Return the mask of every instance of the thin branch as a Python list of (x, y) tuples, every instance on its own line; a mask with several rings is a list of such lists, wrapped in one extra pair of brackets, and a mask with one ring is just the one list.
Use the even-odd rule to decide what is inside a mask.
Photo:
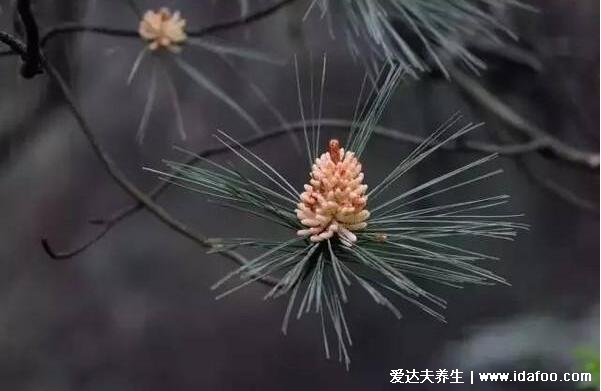
[(600, 163), (600, 158), (599, 154), (593, 152), (583, 151), (568, 145), (539, 128), (522, 117), (488, 91), (480, 84), (459, 70), (454, 68), (450, 68), (452, 80), (481, 105), (491, 112), (508, 125), (522, 133), (532, 140), (537, 140), (540, 144), (537, 149), (549, 151), (556, 157), (562, 160), (591, 169), (598, 170)]
[(277, 3), (264, 9), (248, 15), (228, 21), (218, 23), (201, 29), (196, 31), (191, 31), (186, 34), (191, 37), (200, 37), (206, 35), (213, 34), (222, 31), (227, 30), (246, 25), (264, 18), (273, 14), (288, 5), (292, 4), (295, 0), (282, 0)]
[(600, 214), (599, 206), (593, 202), (584, 198), (558, 183), (547, 177), (539, 174), (522, 159), (518, 159), (517, 163), (522, 167), (524, 171), (540, 188), (553, 194), (563, 201), (585, 211)]
[[(41, 58), (41, 64), (48, 74), (52, 81), (56, 83), (64, 97), (68, 106), (75, 118), (80, 128), (93, 150), (108, 173), (124, 191), (134, 198), (161, 221), (169, 227), (192, 240), (201, 246), (209, 249), (213, 247), (209, 240), (201, 234), (194, 231), (178, 220), (173, 217), (159, 205), (153, 202), (152, 199), (134, 185), (121, 171), (101, 145), (95, 134), (85, 120), (69, 88), (63, 78), (54, 67), (43, 55)], [(220, 253), (225, 257), (234, 261), (240, 265), (244, 265), (246, 261), (241, 255), (232, 251), (225, 251)], [(43, 239), (42, 244), (50, 256), (56, 256), (58, 260), (61, 254), (54, 253), (51, 248), (47, 240)], [(258, 281), (270, 286), (277, 284), (277, 280), (272, 278), (263, 278)]]
[[(544, 175), (540, 175), (529, 161), (527, 154), (520, 156), (516, 156), (515, 162), (520, 171), (524, 172), (529, 179), (542, 190), (548, 192), (557, 197), (566, 203), (588, 212), (599, 214), (599, 207), (594, 202), (582, 197), (571, 190), (550, 179), (548, 172)], [(516, 138), (506, 129), (500, 129), (498, 136), (504, 141), (512, 142)]]
[(127, 29), (114, 28), (103, 26), (98, 26), (82, 24), (77, 22), (67, 22), (52, 27), (45, 31), (40, 41), (41, 46), (45, 47), (50, 40), (60, 35), (84, 32), (102, 35), (134, 38), (140, 38), (138, 31)]
[[(47, 30), (43, 35), (40, 42), (42, 48), (52, 39), (60, 35), (74, 33), (85, 32), (111, 36), (116, 36), (130, 38), (139, 38), (139, 33), (137, 30), (113, 28), (102, 26), (97, 26), (82, 24), (74, 22), (56, 25)], [(186, 32), (189, 37), (201, 37), (242, 26), (255, 22), (273, 14), (279, 10), (295, 1), (296, 0), (283, 0), (278, 3), (249, 15), (231, 20), (217, 23), (197, 30), (192, 30)]]

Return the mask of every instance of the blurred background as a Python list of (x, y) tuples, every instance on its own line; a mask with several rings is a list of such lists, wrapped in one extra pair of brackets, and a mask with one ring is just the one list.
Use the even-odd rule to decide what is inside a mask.
[[(0, 231), (0, 390), (273, 390), (388, 389), (391, 369), (505, 371), (581, 372), (599, 357), (599, 170), (568, 161), (544, 150), (497, 159), (505, 174), (467, 190), (465, 196), (511, 194), (511, 211), (526, 214), (523, 220), (533, 227), (513, 242), (486, 243), (487, 252), (503, 259), (487, 266), (511, 282), (512, 287), (431, 288), (449, 302), (446, 325), (401, 302), (404, 318), (400, 322), (356, 288), (346, 311), (354, 339), (350, 372), (335, 360), (325, 360), (318, 319), (310, 317), (292, 323), (287, 337), (279, 332), (286, 301), (262, 302), (266, 287), (257, 284), (218, 302), (209, 287), (235, 266), (229, 260), (210, 254), (142, 210), (124, 220), (87, 250), (68, 260), (52, 260), (39, 244), (45, 237), (57, 251), (72, 249), (93, 238), (102, 227), (87, 223), (90, 219), (106, 217), (133, 202), (107, 174), (80, 131), (56, 87), (43, 76), (28, 81), (18, 77), (19, 60), (13, 56), (0, 57)], [(488, 65), (487, 72), (449, 81), (435, 74), (402, 82), (380, 124), (422, 138), (459, 109), (468, 120), (487, 124), (469, 138), (496, 143), (527, 141), (522, 131), (498, 109), (501, 101), (523, 120), (580, 151), (599, 155), (599, 3), (595, 0), (527, 1), (540, 11), (509, 10), (499, 16), (521, 37), (515, 53), (478, 52)], [(148, 95), (152, 66), (143, 61), (131, 85), (126, 81), (143, 43), (136, 38), (77, 33), (54, 38), (44, 50), (70, 84), (87, 120), (119, 167), (138, 187), (149, 191), (159, 180), (141, 167), (162, 168), (161, 158), (181, 159), (173, 144), (198, 152), (218, 144), (211, 134), (220, 128), (241, 139), (253, 135), (253, 129), (226, 105), (171, 64), (165, 68), (175, 84), (187, 139), (182, 141), (165, 76), (158, 77), (157, 92), (142, 144), (135, 139)], [(186, 47), (180, 55), (239, 103), (266, 130), (280, 126), (274, 107), (290, 123), (300, 120), (291, 55), (297, 53), (307, 95), (312, 64), (318, 74), (322, 52), (327, 52), (328, 61), (323, 118), (351, 119), (364, 72), (361, 62), (352, 58), (341, 33), (332, 34), (317, 12), (302, 20), (310, 1), (299, 0), (264, 19), (218, 34), (223, 42), (260, 51), (285, 61), (284, 66), (234, 57), (223, 58), (199, 47)], [(210, 236), (281, 236), (279, 229), (215, 206), (189, 191), (172, 188), (159, 198), (160, 204), (191, 227)], [(32, 1), (41, 31), (64, 21), (137, 30), (138, 18), (125, 0), (54, 1)], [(268, 7), (274, 1), (137, 1), (142, 10), (165, 5), (181, 11), (191, 30)], [(307, 175), (304, 158), (287, 135), (260, 143), (254, 149), (300, 188)], [(415, 146), (374, 136), (364, 156), (367, 176), (380, 177)], [(482, 155), (466, 151), (440, 151), (404, 179), (406, 187)], [(575, 383), (478, 383), (482, 390), (568, 390), (580, 387)], [(20, 26), (14, 22), (14, 2), (0, 0), (0, 30), (19, 33)], [(474, 83), (490, 92), (496, 100), (483, 102), (470, 88)], [(222, 154), (214, 158), (222, 163), (233, 160), (232, 155)], [(343, 135), (344, 129), (325, 129), (326, 135)], [(260, 87), (272, 108), (256, 93)], [(411, 385), (410, 389), (429, 389), (424, 385)]]

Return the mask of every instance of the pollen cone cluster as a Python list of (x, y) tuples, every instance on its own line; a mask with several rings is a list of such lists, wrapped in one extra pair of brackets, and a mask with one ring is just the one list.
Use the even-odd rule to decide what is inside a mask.
[(365, 209), (367, 201), (367, 185), (362, 184), (364, 176), (361, 165), (353, 152), (345, 151), (340, 146), (338, 140), (331, 140), (329, 144), (329, 151), (322, 154), (313, 164), (309, 183), (304, 186), (305, 191), (301, 195), (296, 212), (301, 224), (308, 228), (297, 231), (299, 236), (310, 236), (310, 241), (317, 242), (331, 238), (336, 234), (346, 246), (351, 246), (357, 239), (356, 235), (352, 232), (366, 227), (366, 221), (369, 216), (369, 211)]
[(187, 37), (184, 30), (186, 22), (180, 15), (178, 11), (173, 13), (167, 8), (160, 8), (157, 12), (150, 10), (145, 13), (139, 25), (139, 33), (142, 38), (150, 42), (149, 47), (150, 50), (156, 50), (160, 48), (166, 48), (172, 51), (177, 51), (180, 49), (179, 45), (183, 43)]

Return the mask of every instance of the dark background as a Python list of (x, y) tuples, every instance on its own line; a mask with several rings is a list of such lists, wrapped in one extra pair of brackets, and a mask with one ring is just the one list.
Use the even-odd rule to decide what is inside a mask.
[[(354, 340), (350, 372), (335, 360), (325, 360), (317, 317), (292, 322), (288, 337), (279, 332), (286, 302), (261, 302), (266, 289), (258, 284), (218, 302), (208, 287), (234, 266), (227, 260), (210, 254), (143, 211), (126, 220), (90, 249), (72, 260), (52, 261), (42, 249), (39, 239), (46, 236), (57, 249), (73, 247), (95, 235), (98, 228), (86, 223), (89, 218), (102, 217), (131, 202), (105, 172), (58, 94), (44, 76), (28, 81), (18, 78), (18, 59), (0, 57), (0, 390), (230, 390), (387, 389), (390, 369), (451, 369), (487, 371), (581, 371), (577, 351), (586, 348), (598, 353), (599, 329), (599, 174), (539, 153), (497, 160), (506, 174), (476, 187), (478, 194), (512, 194), (511, 210), (524, 213), (532, 229), (512, 242), (490, 243), (487, 250), (503, 260), (487, 266), (511, 281), (512, 287), (435, 288), (435, 292), (449, 300), (445, 325), (404, 304), (404, 317), (400, 322), (355, 288), (347, 313)], [(217, 144), (211, 135), (217, 127), (241, 138), (252, 132), (231, 110), (189, 81), (177, 68), (169, 69), (177, 85), (189, 139), (179, 141), (165, 84), (159, 81), (159, 95), (143, 145), (136, 144), (135, 134), (146, 96), (149, 68), (143, 66), (131, 87), (126, 85), (127, 74), (142, 43), (136, 39), (79, 34), (56, 39), (48, 47), (48, 54), (71, 84), (89, 122), (123, 171), (144, 190), (153, 187), (157, 176), (141, 171), (142, 166), (161, 167), (161, 158), (179, 156), (170, 148), (175, 144), (197, 151)], [(599, 7), (598, 1), (535, 1), (541, 12), (512, 11), (508, 20), (542, 64), (540, 71), (490, 58), (490, 69), (479, 81), (531, 122), (571, 145), (587, 151), (598, 151)], [(309, 50), (316, 59), (327, 50), (328, 62), (324, 117), (351, 118), (364, 71), (350, 58), (343, 39), (332, 40), (318, 17), (300, 23), (308, 2), (300, 1), (267, 19), (220, 35), (224, 39), (287, 58), (298, 52), (305, 79), (309, 70)], [(459, 109), (472, 121), (486, 120), (487, 126), (472, 137), (496, 142), (518, 134), (471, 100), (452, 82), (428, 77), (404, 82), (381, 123), (422, 137)], [(201, 232), (214, 236), (255, 236), (282, 235), (276, 228), (205, 203), (201, 196), (173, 188), (159, 200), (170, 212)], [(138, 21), (123, 1), (111, 0), (50, 2), (39, 0), (33, 2), (42, 29), (64, 20), (135, 29)], [(280, 112), (292, 122), (299, 119), (292, 65), (278, 66), (234, 58), (237, 69), (262, 88)], [(246, 84), (212, 54), (188, 47), (181, 54), (234, 97), (267, 129), (278, 124)], [(239, 15), (240, 7), (235, 1), (168, 1), (164, 4), (181, 10), (191, 29)], [(260, 144), (256, 150), (300, 187), (308, 172), (287, 136)], [(374, 137), (364, 157), (368, 180), (381, 177), (413, 146)], [(406, 187), (481, 155), (472, 153), (440, 152), (406, 178)], [(558, 383), (479, 384), (477, 389), (576, 389), (576, 384)], [(12, 2), (3, 0), (0, 27), (13, 32)], [(251, 1), (251, 9), (259, 9), (269, 1)], [(163, 5), (153, 1), (139, 2), (145, 8)], [(549, 181), (564, 190), (550, 191)], [(221, 155), (215, 159), (225, 162), (233, 157)]]

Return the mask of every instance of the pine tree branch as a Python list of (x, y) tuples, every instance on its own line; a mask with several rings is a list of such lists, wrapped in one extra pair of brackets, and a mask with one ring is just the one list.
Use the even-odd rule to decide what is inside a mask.
[(21, 68), (21, 74), (26, 80), (34, 77), (38, 74), (42, 73), (41, 68), (41, 58), (39, 34), (37, 23), (31, 11), (31, 7), (30, 0), (18, 0), (17, 7), (17, 11), (25, 29), (26, 43), (26, 49), (25, 54), (21, 56), (23, 60), (23, 64)]
[[(587, 199), (577, 194), (570, 189), (558, 183), (551, 179), (548, 172), (543, 175), (537, 172), (528, 155), (520, 155), (515, 158), (515, 162), (520, 171), (524, 172), (527, 177), (532, 180), (533, 184), (542, 190), (549, 193), (570, 205), (588, 212), (599, 214), (599, 206), (593, 201)], [(516, 138), (506, 129), (500, 129), (498, 136), (504, 141), (512, 142)]]
[(570, 189), (565, 187), (551, 179), (546, 175), (540, 175), (528, 164), (526, 160), (522, 158), (517, 160), (517, 164), (521, 166), (526, 175), (532, 179), (536, 185), (537, 185), (543, 190), (551, 193), (564, 202), (572, 205), (587, 212), (592, 212), (596, 214), (600, 213), (599, 206), (592, 201), (580, 196)]
[[(96, 26), (71, 22), (57, 25), (50, 28), (43, 35), (40, 42), (43, 47), (52, 39), (60, 35), (83, 32), (128, 38), (140, 38), (138, 30), (113, 28), (104, 26)], [(243, 17), (221, 22), (195, 30), (186, 31), (187, 36), (192, 37), (201, 37), (232, 29), (258, 21), (273, 14), (296, 0), (282, 0), (275, 4), (264, 9)]]
[[(211, 242), (201, 234), (194, 231), (178, 220), (173, 217), (164, 209), (134, 185), (121, 171), (101, 145), (95, 134), (85, 120), (68, 86), (60, 74), (46, 58), (42, 56), (41, 61), (42, 66), (48, 74), (50, 78), (59, 88), (70, 110), (74, 116), (82, 132), (107, 172), (121, 188), (168, 227), (188, 238), (205, 248), (209, 249), (213, 248)], [(246, 261), (244, 257), (233, 251), (222, 251), (221, 255), (235, 262), (240, 265), (244, 265)], [(46, 238), (42, 240), (43, 246), (50, 256), (61, 260), (61, 254), (53, 252)], [(270, 286), (277, 284), (277, 280), (272, 278), (261, 278), (258, 281)]]
[[(499, 145), (475, 141), (466, 140), (459, 144), (450, 144), (443, 146), (441, 150), (471, 152), (496, 153), (507, 156), (520, 155), (536, 151), (545, 146), (543, 142), (535, 140), (528, 143)], [(231, 152), (230, 148), (251, 147), (266, 141), (278, 138), (290, 132), (298, 132), (304, 129), (303, 122), (296, 122), (275, 128), (261, 135), (249, 137), (240, 141), (240, 145), (232, 145), (228, 147), (222, 145), (204, 150), (197, 153), (197, 157), (190, 158), (183, 164), (190, 165), (198, 163), (199, 157), (207, 158), (224, 153)], [(102, 226), (101, 230), (91, 239), (73, 249), (59, 253), (62, 258), (69, 258), (79, 255), (105, 236), (111, 229), (122, 221), (144, 208), (144, 203), (136, 202), (114, 212), (108, 217), (91, 219), (89, 223)], [(393, 140), (418, 145), (423, 142), (424, 138), (406, 133), (399, 130), (378, 126), (373, 130), (376, 135)], [(305, 126), (311, 126), (319, 124), (324, 127), (334, 127), (347, 128), (352, 125), (352, 121), (340, 119), (305, 120)], [(167, 181), (161, 181), (146, 194), (155, 201), (172, 183)]]
[(502, 102), (472, 78), (455, 68), (449, 68), (453, 82), (467, 93), (483, 107), (495, 115), (506, 124), (519, 131), (532, 140), (536, 140), (540, 144), (537, 149), (547, 151), (560, 160), (594, 170), (598, 170), (600, 165), (600, 157), (598, 153), (583, 151), (568, 145), (539, 128), (522, 117), (503, 102)]
[[(38, 50), (46, 46), (50, 40), (59, 36), (67, 34), (80, 33), (89, 33), (127, 38), (140, 38), (138, 30), (116, 28), (84, 24), (75, 22), (68, 22), (53, 26), (44, 32), (39, 40), (39, 44), (31, 46), (32, 52), (37, 45)], [(252, 14), (226, 21), (221, 22), (195, 30), (187, 31), (188, 37), (201, 37), (232, 29), (253, 23), (269, 16), (297, 0), (281, 0), (275, 4), (258, 11)], [(33, 18), (28, 18), (27, 10), (29, 10), (29, 0), (20, 0), (19, 4), (23, 4), (26, 17), (23, 21), (28, 33), (28, 40), (30, 35), (30, 28), (33, 33), (31, 36), (38, 43), (37, 27)], [(0, 51), (0, 57), (20, 54), (18, 48), (11, 47), (9, 51)]]

